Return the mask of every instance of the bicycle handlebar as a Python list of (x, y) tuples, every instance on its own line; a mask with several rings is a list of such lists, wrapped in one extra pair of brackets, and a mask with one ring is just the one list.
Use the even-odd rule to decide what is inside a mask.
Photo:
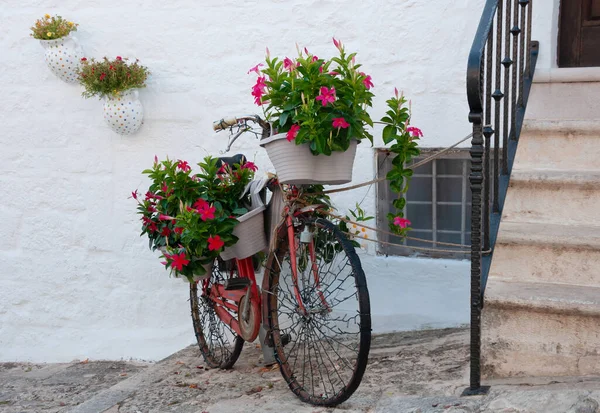
[(222, 119), (218, 121), (213, 122), (213, 129), (214, 131), (218, 131), (226, 129), (228, 127), (236, 125), (238, 123), (238, 119), (235, 117), (228, 117)]

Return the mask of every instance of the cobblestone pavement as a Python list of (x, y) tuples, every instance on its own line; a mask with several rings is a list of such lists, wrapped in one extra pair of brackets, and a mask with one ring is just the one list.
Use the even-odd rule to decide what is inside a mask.
[(319, 413), (334, 412), (400, 412), (415, 413), (438, 412), (469, 412), (600, 413), (600, 378), (545, 379), (496, 382), (487, 396), (459, 397), (468, 380), (468, 331), (462, 328), (387, 334), (374, 336), (368, 368), (361, 385), (353, 397), (335, 409), (320, 408), (301, 403), (288, 388), (277, 368), (263, 367), (261, 350), (255, 344), (247, 344), (233, 370), (227, 371), (207, 369), (196, 346), (190, 346), (155, 364), (101, 361), (77, 362), (66, 364), (0, 364), (0, 413), (61, 412), (86, 413), (151, 413), (174, 412), (184, 413), (283, 412)]

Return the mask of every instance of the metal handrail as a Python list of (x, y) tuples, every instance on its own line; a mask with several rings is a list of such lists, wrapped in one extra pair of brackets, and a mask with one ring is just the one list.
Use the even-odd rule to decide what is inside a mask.
[(485, 393), (489, 387), (481, 386), (481, 314), (486, 283), (496, 242), (502, 212), (530, 91), (538, 53), (538, 42), (531, 40), (532, 10), (532, 0), (487, 0), (468, 59), (467, 74), (467, 98), (470, 110), (468, 119), (473, 125), (473, 137), (470, 151), (471, 163), (470, 181), (472, 196), (471, 237), (471, 300), (470, 385), (463, 394), (468, 395)]

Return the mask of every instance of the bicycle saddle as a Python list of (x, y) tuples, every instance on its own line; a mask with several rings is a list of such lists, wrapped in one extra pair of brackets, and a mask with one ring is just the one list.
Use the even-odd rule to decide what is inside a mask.
[(243, 154), (239, 154), (229, 157), (221, 157), (217, 158), (217, 166), (220, 167), (224, 165), (228, 165), (228, 166), (232, 167), (236, 164), (239, 164), (245, 162), (246, 158)]

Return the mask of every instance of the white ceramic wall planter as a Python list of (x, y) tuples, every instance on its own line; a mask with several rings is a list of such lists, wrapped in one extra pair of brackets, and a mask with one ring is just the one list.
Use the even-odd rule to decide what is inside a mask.
[(337, 185), (351, 182), (353, 165), (358, 141), (352, 140), (349, 149), (344, 152), (333, 152), (331, 156), (321, 155), (315, 156), (311, 152), (308, 144), (297, 145), (293, 142), (288, 142), (285, 133), (281, 133), (260, 141), (260, 145), (266, 149), (268, 155), (276, 170), (279, 182), (289, 184), (324, 184)]
[(144, 113), (142, 104), (139, 98), (139, 94), (137, 89), (132, 89), (124, 92), (117, 97), (106, 97), (104, 105), (104, 119), (112, 130), (117, 133), (123, 135), (129, 135), (135, 133), (140, 127), (142, 123)]
[(222, 259), (229, 260), (234, 258), (241, 259), (249, 257), (267, 248), (267, 242), (265, 234), (264, 217), (265, 206), (261, 206), (237, 218), (239, 222), (233, 230), (233, 234), (239, 238), (238, 242), (232, 246), (225, 248), (220, 255)]
[(50, 70), (58, 77), (62, 80), (68, 83), (73, 83), (77, 82), (78, 78), (77, 72), (80, 66), (83, 55), (83, 51), (76, 38), (69, 35), (58, 39), (50, 40), (40, 40), (41, 45), (45, 50), (45, 61)]

